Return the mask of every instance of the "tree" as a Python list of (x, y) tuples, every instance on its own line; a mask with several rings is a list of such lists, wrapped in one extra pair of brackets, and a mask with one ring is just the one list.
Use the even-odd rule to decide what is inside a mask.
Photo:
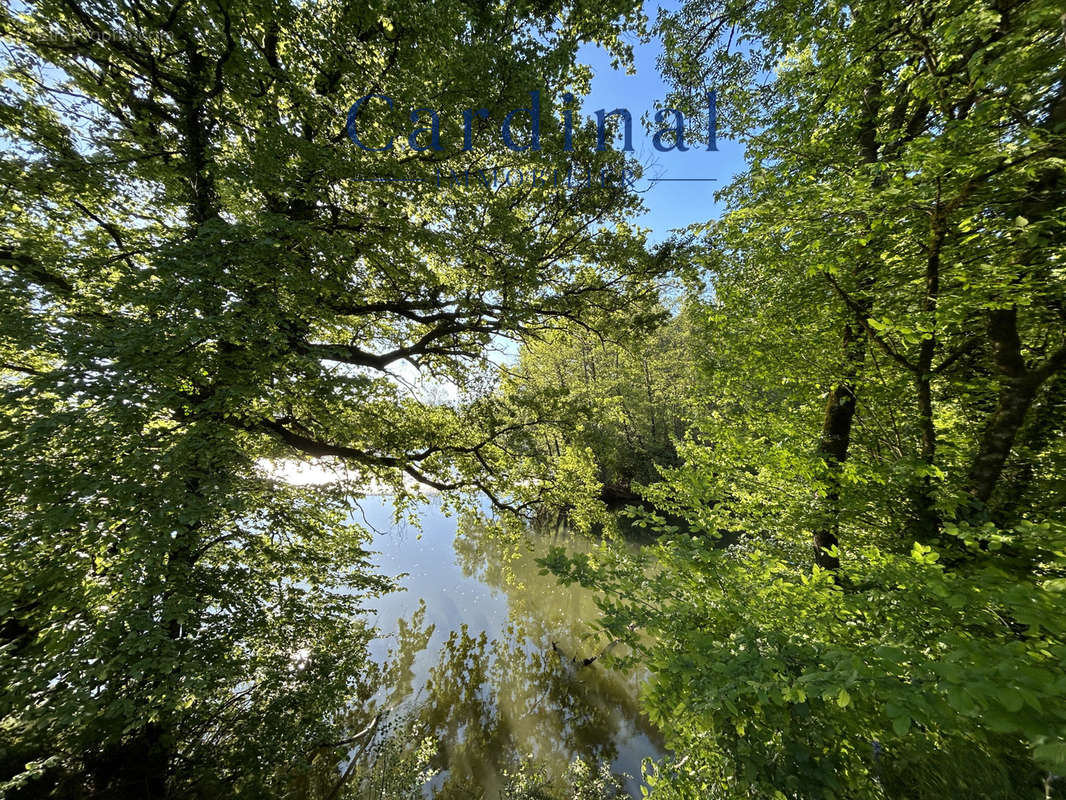
[[(1061, 69), (1061, 19), (1051, 4), (1031, 3), (1017, 9), (992, 3), (962, 11), (951, 4), (927, 3), (905, 13), (892, 3), (866, 4), (856, 10), (825, 3), (784, 21), (776, 4), (691, 3), (675, 18), (663, 17), (664, 70), (680, 89), (720, 81), (723, 125), (747, 142), (753, 171), (732, 188), (732, 201), (742, 212), (724, 225), (714, 243), (728, 249), (760, 250), (764, 262), (788, 260), (791, 274), (812, 278), (810, 300), (828, 306), (844, 331), (836, 384), (830, 389), (819, 450), (829, 467), (847, 460), (855, 408), (863, 402), (854, 385), (875, 358), (913, 385), (906, 395), (909, 422), (918, 428), (918, 456), (929, 470), (937, 464), (936, 388), (953, 401), (968, 391), (974, 368), (992, 377), (998, 398), (969, 462), (953, 473), (976, 515), (989, 505), (1024, 417), (1050, 379), (1066, 366), (1062, 337), (1062, 285), (1056, 270), (1062, 247), (1061, 204), (1066, 106)], [(935, 533), (938, 489), (921, 475), (913, 497), (914, 517), (926, 534)], [(761, 78), (772, 68), (779, 77), (768, 82)], [(745, 46), (730, 50), (733, 38)]]
[[(719, 131), (744, 139), (751, 168), (728, 191), (731, 213), (702, 229), (713, 295), (705, 302), (701, 392), (716, 401), (678, 448), (683, 461), (645, 495), (688, 523), (638, 560), (619, 550), (600, 560), (551, 557), (546, 562), (567, 578), (602, 587), (610, 631), (643, 630), (628, 637), (653, 667), (648, 709), (681, 757), (660, 775), (655, 794), (701, 797), (1053, 797), (1066, 754), (1060, 662), (1066, 650), (1061, 519), (1064, 409), (1061, 384), (1066, 355), (1063, 273), (1066, 113), (1061, 8), (1040, 0), (1026, 3), (690, 3), (660, 18), (665, 72), (679, 87), (673, 102), (687, 110), (710, 87), (718, 88)], [(721, 532), (732, 531), (737, 543), (723, 548)]]
[[(637, 19), (632, 4), (294, 3), (44, 0), (2, 12), (4, 196), (0, 254), (3, 377), (0, 613), (5, 787), (28, 796), (262, 796), (279, 794), (317, 759), (342, 759), (345, 707), (366, 693), (362, 646), (371, 634), (355, 617), (364, 596), (388, 588), (367, 574), (362, 532), (348, 520), (350, 485), (331, 491), (285, 488), (263, 476), (259, 461), (286, 455), (333, 456), (404, 493), (403, 475), (439, 488), (494, 490), (479, 461), (498, 433), (464, 402), (482, 391), (491, 346), (591, 309), (610, 311), (643, 294), (661, 265), (622, 220), (637, 201), (620, 186), (436, 186), (436, 170), (620, 167), (620, 154), (595, 152), (584, 128), (564, 163), (558, 150), (518, 154), (498, 145), (497, 130), (507, 110), (529, 106), (530, 91), (544, 89), (543, 139), (558, 134), (555, 95), (588, 80), (574, 62), (579, 40), (602, 41), (624, 58), (617, 34)], [(428, 105), (440, 113), (443, 150), (427, 149), (427, 134), (387, 152), (364, 152), (348, 139), (346, 117), (355, 100), (371, 93), (390, 96), (356, 118), (360, 140), (376, 144), (412, 127), (404, 111)], [(414, 372), (453, 385), (454, 402), (429, 404), (408, 386)], [(464, 150), (462, 109), (487, 109)]]
[[(691, 323), (684, 308), (672, 312), (657, 304), (644, 311), (629, 309), (609, 334), (574, 322), (527, 342), (520, 350), (516, 366), (508, 372), (497, 393), (502, 413), (517, 429), (508, 442), (508, 456), (521, 460), (528, 479), (526, 489), (540, 510), (566, 511), (571, 525), (603, 520), (606, 507), (640, 501), (639, 486), (658, 479), (657, 467), (678, 464), (673, 442), (684, 433), (693, 405), (694, 360), (691, 356)], [(586, 487), (595, 495), (591, 504)]]

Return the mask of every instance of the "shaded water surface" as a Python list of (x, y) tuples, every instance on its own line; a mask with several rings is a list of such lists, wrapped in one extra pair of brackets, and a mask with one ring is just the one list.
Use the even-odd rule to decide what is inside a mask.
[(641, 759), (663, 754), (656, 732), (637, 710), (640, 676), (606, 668), (598, 661), (583, 666), (582, 661), (603, 651), (605, 639), (588, 637), (597, 612), (591, 593), (578, 586), (561, 586), (535, 563), (553, 545), (584, 552), (591, 544), (562, 532), (529, 534), (518, 540), (444, 516), (436, 499), (419, 508), (420, 528), (394, 523), (391, 499), (372, 497), (361, 502), (364, 523), (376, 530), (372, 546), (379, 569), (387, 575), (407, 574), (398, 581), (403, 590), (376, 601), (374, 616), (384, 637), (375, 643), (375, 657), (395, 663), (391, 696), (420, 718), (420, 732), (434, 738), (439, 757), (430, 793), (440, 798), (468, 796), (464, 786), (477, 785), (490, 798), (498, 796), (503, 772), (514, 768), (517, 760), (532, 758), (552, 779), (561, 780), (576, 757), (593, 764), (609, 762), (614, 772), (636, 777), (626, 781), (627, 792), (638, 798)]

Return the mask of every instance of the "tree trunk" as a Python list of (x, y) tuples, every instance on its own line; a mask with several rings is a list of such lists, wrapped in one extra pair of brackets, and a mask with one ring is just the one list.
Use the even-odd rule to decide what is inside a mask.
[(852, 324), (846, 324), (843, 333), (843, 345), (845, 357), (845, 378), (831, 390), (827, 401), (818, 451), (829, 471), (829, 484), (826, 497), (826, 510), (827, 520), (815, 530), (813, 539), (815, 563), (822, 568), (834, 570), (839, 567), (839, 559), (827, 551), (839, 542), (840, 490), (840, 473), (847, 458), (856, 403), (855, 382), (865, 358), (866, 345), (865, 338), (861, 333), (857, 335)]
[[(840, 474), (847, 459), (856, 404), (855, 383), (866, 357), (866, 341), (862, 331), (856, 331), (852, 322), (845, 324), (842, 336), (844, 363), (843, 379), (831, 389), (826, 405), (818, 451), (829, 472), (825, 509), (826, 520), (816, 528), (813, 535), (814, 563), (825, 569), (835, 570), (839, 568), (839, 559), (827, 551), (839, 544), (840, 492)], [(883, 85), (880, 64), (873, 63), (870, 72), (870, 82), (864, 90), (864, 112), (857, 138), (859, 163), (866, 165), (878, 163), (880, 156), (877, 134), (877, 118), (881, 108)], [(872, 305), (868, 297), (871, 279), (868, 263), (857, 266), (863, 291), (859, 297), (858, 315), (868, 316)]]
[(997, 406), (986, 426), (979, 448), (968, 473), (967, 490), (974, 503), (973, 514), (982, 513), (987, 506), (997, 486), (1019, 430), (1041, 387), (1048, 378), (1066, 366), (1066, 345), (1062, 346), (1038, 368), (1028, 369), (1021, 352), (1021, 343), (1017, 328), (1017, 309), (1013, 308), (990, 311), (988, 326), (988, 336), (994, 347), (994, 364), (1002, 376)]
[(947, 230), (947, 221), (945, 212), (941, 205), (938, 181), (937, 203), (932, 218), (926, 265), (925, 288), (922, 304), (923, 317), (929, 328), (928, 335), (921, 341), (915, 373), (916, 392), (921, 440), (920, 451), (922, 462), (926, 469), (915, 489), (914, 503), (918, 538), (927, 540), (936, 535), (940, 528), (940, 520), (935, 508), (931, 470), (934, 465), (936, 453), (936, 433), (933, 410), (932, 389), (933, 361), (937, 345), (936, 326), (936, 316), (940, 285), (940, 255)]

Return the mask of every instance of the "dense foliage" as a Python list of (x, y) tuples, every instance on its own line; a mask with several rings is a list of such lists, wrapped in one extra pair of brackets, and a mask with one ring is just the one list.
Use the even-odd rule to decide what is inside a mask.
[(727, 192), (731, 213), (703, 228), (702, 265), (711, 285), (702, 305), (701, 378), (692, 389), (712, 404), (678, 445), (681, 461), (643, 494), (684, 525), (644, 521), (667, 535), (635, 560), (623, 549), (596, 560), (557, 553), (546, 563), (565, 576), (603, 589), (607, 629), (630, 638), (654, 671), (647, 704), (680, 757), (661, 771), (653, 793), (666, 797), (1051, 797), (1066, 766), (1066, 528), (1063, 524), (1066, 402), (1066, 53), (1060, 4), (1051, 2), (792, 3), (691, 1), (658, 22), (666, 45), (662, 65), (686, 104), (685, 87), (719, 85), (721, 123), (747, 144), (750, 168)]
[[(623, 188), (588, 185), (559, 190), (531, 186), (437, 190), (434, 169), (506, 168), (521, 157), (496, 145), (505, 112), (529, 104), (530, 82), (544, 90), (545, 120), (558, 120), (551, 99), (588, 81), (573, 59), (580, 40), (600, 41), (624, 58), (617, 34), (636, 19), (629, 3), (306, 3), (43, 0), (4, 6), (0, 123), (4, 182), (0, 226), (0, 502), (4, 511), (0, 531), (0, 791), (16, 797), (255, 797), (309, 794), (344, 759), (354, 711), (373, 683), (359, 608), (387, 586), (367, 568), (364, 532), (349, 521), (349, 494), (371, 477), (406, 495), (405, 475), (443, 489), (492, 488), (479, 463), (498, 433), (471, 399), (483, 393), (490, 346), (586, 312), (609, 313), (650, 292), (648, 279), (659, 267), (624, 218), (639, 202)], [(346, 137), (346, 114), (356, 99), (374, 91), (395, 99), (394, 115), (380, 103), (358, 121), (364, 142), (411, 130), (406, 111), (429, 104), (441, 115), (443, 150), (414, 150), (400, 136), (392, 153), (363, 153)], [(258, 467), (265, 458), (335, 455), (352, 468), (352, 481), (329, 489), (285, 488)], [(453, 385), (455, 400), (431, 405), (410, 385), (417, 371)], [(595, 153), (582, 130), (571, 163), (594, 170), (620, 162), (618, 153)], [(484, 106), (488, 113), (463, 151), (461, 110)]]
[[(668, 798), (1054, 798), (1066, 764), (1066, 212), (1066, 22), (1059, 0), (807, 0), (687, 0), (657, 20), (672, 105), (698, 115), (708, 89), (717, 90), (720, 133), (744, 141), (749, 167), (723, 194), (730, 211), (652, 253), (631, 220), (640, 199), (619, 185), (436, 185), (436, 171), (621, 167), (622, 154), (594, 150), (595, 130), (579, 125), (574, 153), (501, 148), (499, 122), (542, 88), (541, 138), (559, 143), (559, 95), (589, 86), (576, 49), (593, 40), (625, 62), (621, 33), (641, 24), (632, 2), (177, 2), (42, 0), (1, 11), (0, 406), (0, 794), (13, 797), (416, 797), (433, 770), (442, 796), (465, 796), (495, 749), (494, 792), (516, 798), (616, 796), (619, 783), (599, 765), (603, 711), (574, 685), (545, 681), (558, 703), (539, 708), (528, 687), (558, 667), (535, 625), (506, 643), (455, 631), (425, 687), (432, 701), (382, 722), (412, 692), (411, 656), (429, 640), (418, 616), (401, 631), (391, 665), (372, 665), (364, 608), (390, 584), (373, 573), (351, 500), (373, 480), (408, 500), (425, 486), (522, 514), (563, 507), (582, 530), (609, 523), (604, 501), (638, 499), (625, 515), (660, 538), (643, 548), (615, 543), (547, 554), (544, 567), (601, 593), (603, 664), (641, 662), (650, 672), (643, 704), (675, 754), (649, 772), (654, 796)], [(528, 718), (551, 713), (589, 752), (560, 783), (526, 760), (485, 694), (503, 695)], [(333, 457), (351, 471), (335, 485), (292, 487), (271, 478), (270, 464), (288, 457)], [(458, 554), (526, 605), (551, 589), (508, 584), (506, 558), (460, 539)], [(362, 141), (397, 141), (392, 151), (365, 152), (348, 139), (347, 109), (368, 92), (390, 96), (358, 118)], [(427, 106), (440, 112), (442, 149), (409, 130)], [(573, 747), (533, 738), (529, 748), (560, 762)], [(465, 148), (462, 111), (486, 106)], [(465, 732), (450, 760), (440, 750), (444, 729)]]
[(694, 342), (688, 313), (669, 314), (662, 308), (650, 310), (644, 317), (647, 327), (639, 327), (630, 309), (628, 329), (609, 334), (573, 323), (526, 342), (520, 351), (517, 366), (506, 373), (499, 389), (500, 413), (528, 426), (511, 436), (511, 458), (522, 453), (525, 472), (539, 479), (529, 487), (541, 510), (565, 509), (571, 522), (591, 522), (602, 517), (603, 507), (639, 501), (635, 486), (653, 481), (659, 467), (678, 465), (675, 443), (683, 434), (698, 402), (691, 391), (695, 375)]

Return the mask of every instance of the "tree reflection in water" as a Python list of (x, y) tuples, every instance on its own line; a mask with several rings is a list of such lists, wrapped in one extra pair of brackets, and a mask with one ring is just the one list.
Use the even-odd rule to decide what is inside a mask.
[[(509, 776), (532, 764), (560, 789), (568, 768), (577, 758), (592, 766), (606, 762), (639, 778), (641, 758), (661, 756), (658, 736), (638, 711), (639, 675), (605, 667), (601, 659), (584, 666), (583, 658), (601, 653), (608, 642), (591, 630), (598, 613), (592, 594), (576, 585), (562, 587), (551, 575), (541, 575), (536, 560), (553, 544), (577, 551), (589, 549), (588, 541), (562, 533), (516, 536), (470, 521), (461, 525), (452, 542), (456, 561), (464, 577), (486, 585), (506, 598), (506, 618), (490, 633), (461, 622), (448, 632), (435, 665), (418, 672), (419, 652), (429, 647), (436, 626), (426, 623), (426, 604), (398, 624), (388, 672), (390, 690), (385, 705), (403, 712), (399, 749), (408, 756), (428, 739), (431, 743), (432, 796), (439, 798), (501, 797)], [(639, 797), (639, 779), (627, 781), (628, 792)]]

